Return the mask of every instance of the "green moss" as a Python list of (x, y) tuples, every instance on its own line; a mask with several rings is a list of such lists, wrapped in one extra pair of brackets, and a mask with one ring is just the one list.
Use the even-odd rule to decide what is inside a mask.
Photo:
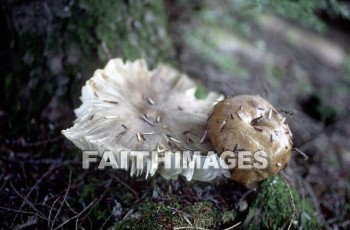
[[(103, 67), (108, 59), (118, 57), (131, 60), (138, 58), (144, 58), (152, 68), (159, 62), (165, 62), (176, 65), (175, 53), (171, 39), (167, 32), (167, 19), (164, 7), (164, 2), (155, 0), (147, 1), (139, 1), (135, 0), (123, 1), (107, 0), (103, 1), (91, 0), (78, 0), (76, 1), (58, 1), (52, 4), (44, 4), (47, 8), (34, 9), (35, 5), (33, 2), (14, 4), (14, 12), (19, 12), (14, 22), (18, 28), (18, 38), (14, 39), (15, 45), (11, 46), (14, 66), (4, 67), (7, 71), (1, 81), (1, 89), (4, 101), (3, 109), (10, 114), (19, 114), (11, 117), (9, 123), (25, 125), (19, 127), (22, 136), (28, 139), (37, 137), (40, 130), (28, 122), (34, 118), (40, 118), (44, 109), (54, 97), (60, 103), (65, 103), (72, 98), (78, 104), (78, 99), (81, 91), (81, 87), (87, 79), (91, 77), (95, 69)], [(7, 129), (9, 135), (20, 135), (16, 127)], [(28, 21), (37, 21), (41, 23), (28, 23)]]
[(212, 228), (224, 223), (232, 223), (236, 216), (234, 211), (227, 211), (223, 212), (217, 209), (213, 203), (209, 202), (199, 202), (191, 204), (184, 203), (176, 197), (157, 200), (147, 199), (137, 206), (133, 215), (126, 219), (119, 222), (113, 226), (113, 229), (141, 229), (145, 228), (154, 230), (159, 229), (173, 229), (174, 227), (207, 228)]
[[(85, 51), (87, 52), (93, 48), (97, 49), (99, 59), (104, 62), (109, 59), (108, 54), (113, 57), (120, 56), (127, 59), (145, 58), (151, 65), (155, 65), (158, 61), (174, 62), (173, 59), (174, 54), (171, 40), (167, 34), (166, 29), (167, 22), (164, 7), (162, 1), (149, 1), (145, 2), (132, 0), (128, 1), (115, 1), (109, 0), (105, 1), (89, 0), (80, 0), (74, 9), (76, 17), (75, 21), (77, 25), (82, 24), (77, 21), (84, 21), (84, 27), (78, 26), (76, 36), (80, 40)], [(95, 36), (90, 36), (92, 31)]]
[(195, 97), (198, 99), (206, 99), (208, 95), (208, 91), (206, 87), (201, 85), (199, 85), (196, 89), (195, 93)]
[[(293, 213), (291, 205), (291, 199), (289, 189), (283, 180), (279, 176), (271, 177), (261, 184), (260, 190), (249, 211), (249, 213), (243, 225), (245, 229), (286, 229), (290, 223)], [(296, 229), (298, 228), (307, 229), (316, 229), (320, 226), (314, 210), (309, 200), (302, 198), (298, 191), (292, 188), (291, 191), (296, 209), (295, 221), (293, 223), (292, 227)]]
[(282, 79), (285, 75), (285, 73), (284, 69), (278, 66), (279, 65), (272, 64), (270, 64), (266, 66), (268, 74), (278, 79), (278, 80)]
[(236, 215), (236, 212), (235, 212), (231, 210), (227, 210), (229, 211), (225, 211), (221, 213), (221, 218), (220, 223), (221, 221), (223, 225), (224, 224), (233, 223), (231, 222), (235, 219)]
[(302, 93), (307, 94), (311, 94), (313, 89), (312, 90), (312, 86), (308, 83), (304, 81), (299, 81), (298, 84), (298, 90)]
[(246, 1), (232, 1), (228, 4), (227, 10), (233, 14), (238, 14), (249, 18), (255, 16), (259, 14), (264, 13), (276, 14), (289, 19), (297, 22), (307, 27), (311, 28), (320, 32), (325, 32), (327, 28), (324, 22), (314, 12), (323, 10), (329, 14), (335, 16), (342, 18), (349, 18), (349, 13), (345, 4), (340, 1), (336, 0), (332, 1), (324, 0), (310, 0), (306, 1), (298, 0), (293, 1), (287, 0), (281, 0), (277, 1), (269, 0), (250, 0)]
[(232, 40), (236, 40), (238, 39), (228, 32), (213, 24), (208, 24), (204, 23), (198, 25), (196, 30), (187, 32), (185, 37), (187, 42), (198, 54), (198, 56), (204, 57), (208, 61), (216, 65), (221, 69), (230, 73), (231, 73), (240, 78), (245, 79), (249, 78), (247, 71), (239, 64), (238, 60), (231, 53), (221, 51), (220, 49), (222, 45), (231, 42)]

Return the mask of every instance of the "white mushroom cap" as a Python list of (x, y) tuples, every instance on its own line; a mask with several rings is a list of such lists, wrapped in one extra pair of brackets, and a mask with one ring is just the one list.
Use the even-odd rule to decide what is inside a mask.
[[(212, 150), (210, 143), (200, 141), (206, 129), (207, 117), (214, 103), (219, 99), (219, 95), (212, 92), (203, 100), (199, 100), (194, 96), (197, 85), (184, 74), (179, 73), (169, 66), (162, 64), (152, 71), (148, 70), (145, 60), (128, 61), (124, 63), (121, 59), (114, 59), (109, 61), (105, 68), (95, 71), (94, 75), (82, 89), (82, 94), (81, 98), (82, 104), (75, 112), (77, 118), (73, 127), (61, 132), (81, 150), (97, 150), (102, 154), (106, 149), (116, 153), (122, 150), (143, 151), (151, 151), (158, 150), (158, 152), (192, 150), (206, 152)], [(170, 169), (160, 169), (158, 173), (167, 178), (173, 178), (182, 173), (189, 179), (196, 178), (202, 180), (209, 180), (217, 176), (217, 172), (206, 172), (200, 173), (189, 170)], [(138, 175), (142, 173), (153, 175), (154, 171), (148, 161), (143, 169), (135, 170), (135, 159), (128, 155), (131, 166), (131, 174)]]

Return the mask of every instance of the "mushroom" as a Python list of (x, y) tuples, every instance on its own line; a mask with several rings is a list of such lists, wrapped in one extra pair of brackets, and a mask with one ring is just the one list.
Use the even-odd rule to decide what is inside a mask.
[(206, 153), (213, 149), (208, 141), (202, 140), (206, 129), (207, 117), (213, 105), (223, 97), (211, 91), (206, 98), (200, 100), (195, 97), (197, 84), (185, 75), (178, 72), (169, 66), (162, 64), (152, 71), (149, 70), (144, 60), (128, 61), (124, 62), (120, 59), (111, 59), (104, 69), (98, 69), (82, 89), (81, 106), (75, 110), (76, 118), (73, 128), (61, 132), (81, 150), (96, 150), (102, 155), (104, 151), (112, 151), (118, 162), (127, 160), (131, 175), (139, 175), (152, 176), (158, 168), (158, 172), (165, 178), (176, 178), (179, 174), (184, 176), (189, 180), (193, 179), (200, 180), (211, 180), (226, 170), (204, 170), (192, 168), (182, 169), (159, 167), (153, 167), (154, 159), (147, 156), (142, 167), (137, 167), (137, 157), (129, 154), (125, 155), (117, 155), (122, 151), (157, 151), (160, 157), (166, 152), (185, 151)]
[[(247, 162), (251, 167), (250, 169), (244, 168), (240, 168), (236, 165), (230, 169), (231, 173), (231, 179), (246, 185), (265, 179), (269, 176), (274, 175), (286, 167), (291, 157), (292, 141), (292, 134), (286, 122), (286, 118), (281, 116), (271, 104), (259, 96), (243, 95), (228, 98), (216, 104), (208, 120), (208, 135), (213, 147), (219, 155), (226, 151), (232, 151), (237, 157), (244, 151), (248, 151), (251, 155)], [(253, 166), (256, 161), (252, 155), (258, 152), (266, 153), (267, 167), (259, 168)]]
[[(81, 150), (95, 150), (104, 157), (106, 151), (112, 152), (118, 165), (122, 162), (127, 162), (125, 169), (130, 170), (131, 176), (136, 175), (152, 176), (156, 171), (166, 179), (175, 179), (181, 174), (189, 180), (209, 181), (220, 175), (224, 175), (243, 184), (248, 185), (255, 181), (259, 181), (282, 170), (287, 164), (290, 158), (292, 135), (283, 117), (266, 101), (258, 96), (237, 96), (223, 100), (222, 96), (214, 92), (209, 92), (205, 99), (197, 99), (195, 95), (197, 84), (185, 75), (164, 64), (160, 64), (157, 68), (151, 71), (144, 60), (128, 61), (124, 62), (120, 59), (111, 59), (104, 69), (96, 70), (92, 78), (88, 80), (82, 89), (81, 106), (75, 110), (76, 118), (73, 127), (61, 132)], [(239, 156), (241, 149), (253, 152), (262, 151), (267, 153), (268, 168), (262, 169), (255, 167), (249, 170), (236, 167), (229, 169), (227, 159), (223, 157), (223, 151), (230, 150)], [(177, 158), (176, 152), (180, 153), (180, 159), (189, 159), (189, 167), (166, 167), (151, 155), (145, 155), (142, 164), (139, 166), (138, 155), (131, 154), (131, 151), (153, 151), (159, 159), (167, 154), (173, 159)], [(216, 161), (218, 167), (205, 167)], [(254, 158), (249, 163), (254, 166)], [(191, 157), (198, 153), (196, 159)], [(214, 152), (210, 156), (207, 152)]]

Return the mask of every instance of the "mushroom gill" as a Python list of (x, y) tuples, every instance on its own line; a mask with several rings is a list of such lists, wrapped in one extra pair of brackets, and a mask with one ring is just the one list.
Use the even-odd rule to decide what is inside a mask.
[[(100, 154), (107, 150), (113, 152), (118, 157), (117, 153), (123, 150), (136, 151), (158, 151), (160, 157), (164, 152), (187, 151), (199, 151), (206, 153), (213, 150), (209, 142), (201, 140), (206, 129), (208, 115), (211, 111), (215, 102), (220, 101), (220, 95), (210, 92), (206, 99), (200, 100), (195, 97), (197, 84), (185, 75), (178, 72), (169, 66), (162, 64), (152, 71), (149, 70), (144, 60), (128, 61), (124, 62), (120, 59), (111, 59), (104, 69), (96, 70), (93, 76), (82, 89), (81, 106), (74, 111), (77, 117), (72, 128), (61, 132), (81, 150), (97, 150)], [(164, 178), (175, 178), (180, 174), (184, 175), (187, 179), (210, 180), (222, 172), (218, 170), (208, 170), (170, 169), (158, 167), (158, 171)], [(132, 176), (144, 173), (146, 177), (155, 173), (150, 164), (151, 159), (146, 159), (144, 167), (139, 168), (135, 167), (136, 158), (127, 154)]]

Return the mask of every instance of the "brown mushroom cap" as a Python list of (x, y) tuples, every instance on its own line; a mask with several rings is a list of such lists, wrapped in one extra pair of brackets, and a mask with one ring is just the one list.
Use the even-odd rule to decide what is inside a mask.
[[(220, 156), (223, 151), (232, 151), (237, 158), (241, 151), (249, 151), (253, 154), (259, 151), (264, 151), (267, 155), (267, 167), (263, 169), (255, 168), (253, 165), (251, 169), (245, 169), (234, 167), (231, 171), (231, 179), (246, 185), (250, 184), (253, 182), (263, 180), (269, 176), (274, 175), (286, 167), (291, 157), (292, 141), (292, 134), (283, 116), (277, 112), (275, 108), (268, 102), (259, 96), (243, 95), (228, 98), (216, 104), (208, 120), (208, 124), (207, 128), (209, 137), (213, 147)], [(252, 157), (249, 163), (252, 165), (255, 161)]]

